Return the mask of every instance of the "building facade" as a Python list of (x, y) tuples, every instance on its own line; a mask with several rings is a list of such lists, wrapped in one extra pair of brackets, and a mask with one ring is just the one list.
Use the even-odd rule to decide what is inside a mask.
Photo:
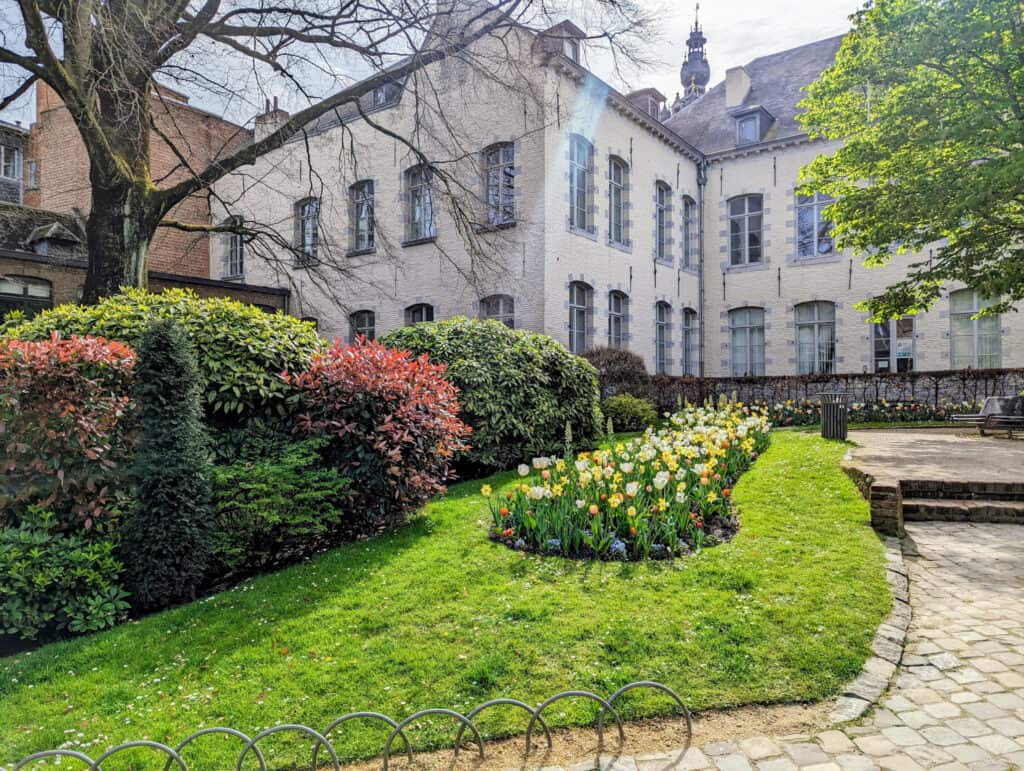
[[(968, 367), (1024, 366), (1024, 322), (1016, 316), (971, 318), (986, 300), (956, 286), (927, 314), (873, 326), (854, 304), (879, 292), (925, 255), (909, 255), (870, 271), (834, 245), (824, 210), (829, 202), (796, 195), (800, 167), (834, 147), (808, 139), (795, 120), (803, 88), (832, 62), (842, 39), (833, 37), (729, 69), (725, 81), (710, 89), (705, 36), (695, 23), (681, 71), (682, 90), (671, 105), (653, 88), (622, 95), (581, 64), (582, 31), (565, 21), (542, 35), (516, 29), (495, 57), (479, 51), (481, 60), (497, 62), (490, 77), (454, 58), (377, 89), (358, 107), (320, 119), (296, 140), (219, 183), (216, 198), (233, 204), (213, 217), (235, 217), (273, 232), (281, 249), (257, 250), (253, 241), (225, 235), (211, 255), (211, 274), (291, 288), (293, 313), (315, 319), (328, 337), (376, 336), (401, 325), (455, 316), (494, 317), (512, 326), (550, 334), (578, 353), (599, 345), (621, 346), (642, 354), (651, 372), (713, 376), (928, 370)], [(431, 163), (375, 127), (426, 138), (420, 148)], [(270, 109), (257, 120), (257, 136), (288, 116)], [(422, 92), (441, 93), (435, 115), (423, 108)]]

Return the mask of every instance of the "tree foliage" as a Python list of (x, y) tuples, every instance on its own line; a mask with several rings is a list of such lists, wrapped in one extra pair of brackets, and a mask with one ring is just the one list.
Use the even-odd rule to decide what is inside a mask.
[(854, 16), (854, 30), (845, 38), (835, 63), (810, 88), (801, 120), (813, 136), (844, 141), (834, 154), (821, 156), (804, 170), (804, 192), (819, 191), (837, 198), (827, 211), (841, 247), (852, 247), (870, 265), (881, 265), (900, 254), (927, 251), (927, 258), (914, 262), (907, 276), (864, 304), (878, 318), (923, 310), (935, 302), (947, 282), (963, 282), (989, 297), (1004, 300), (990, 309), (996, 313), (1024, 297), (1024, 7), (1018, 0), (876, 0)]

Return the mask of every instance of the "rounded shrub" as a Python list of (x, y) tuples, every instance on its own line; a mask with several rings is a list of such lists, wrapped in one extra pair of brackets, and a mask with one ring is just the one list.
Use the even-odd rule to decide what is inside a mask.
[(596, 368), (602, 398), (606, 399), (617, 394), (628, 394), (640, 398), (649, 398), (651, 381), (642, 357), (635, 353), (621, 348), (599, 347), (582, 354)]
[(311, 324), (284, 314), (268, 314), (255, 307), (227, 298), (203, 298), (188, 290), (175, 289), (156, 294), (131, 288), (91, 306), (63, 305), (43, 312), (32, 319), (6, 328), (5, 337), (23, 340), (46, 340), (54, 330), (66, 337), (73, 335), (101, 336), (137, 347), (145, 331), (155, 319), (170, 319), (179, 323), (197, 353), (204, 409), (212, 416), (238, 418), (267, 411), (282, 413), (287, 389), (279, 377), (281, 371), (301, 369), (325, 346)]
[(602, 407), (604, 414), (611, 422), (615, 431), (642, 431), (656, 422), (657, 414), (653, 405), (650, 401), (632, 396), (624, 393), (615, 395), (608, 398), (603, 402)]
[(463, 419), (472, 427), (471, 448), (462, 455), (464, 461), (486, 469), (507, 468), (528, 457), (563, 450), (567, 424), (575, 441), (584, 446), (594, 442), (602, 427), (595, 368), (550, 337), (521, 330), (514, 330), (495, 320), (483, 321), (458, 318), (397, 329), (383, 338), (384, 345), (428, 355), (432, 361), (448, 365), (447, 377), (460, 389)]

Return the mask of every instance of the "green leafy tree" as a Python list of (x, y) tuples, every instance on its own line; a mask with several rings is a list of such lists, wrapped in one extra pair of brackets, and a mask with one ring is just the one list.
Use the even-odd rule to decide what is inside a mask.
[(121, 551), (134, 604), (141, 609), (155, 609), (194, 597), (205, 576), (209, 560), (211, 500), (207, 438), (202, 422), (203, 413), (200, 402), (200, 382), (195, 354), (179, 324), (161, 318), (144, 333), (138, 351), (135, 395), (142, 430), (130, 470), (136, 500), (123, 526)]
[(896, 254), (926, 251), (929, 257), (913, 263), (906, 277), (862, 305), (879, 318), (927, 309), (937, 300), (946, 282), (961, 281), (988, 297), (1002, 299), (989, 310), (1002, 311), (1024, 297), (1024, 7), (1019, 0), (877, 0), (853, 16), (854, 28), (843, 43), (835, 62), (810, 88), (801, 119), (811, 136), (844, 141), (836, 153), (819, 157), (803, 171), (803, 192), (819, 191), (837, 198), (827, 211), (835, 223), (835, 234), (842, 247), (851, 247), (870, 266), (885, 264)]

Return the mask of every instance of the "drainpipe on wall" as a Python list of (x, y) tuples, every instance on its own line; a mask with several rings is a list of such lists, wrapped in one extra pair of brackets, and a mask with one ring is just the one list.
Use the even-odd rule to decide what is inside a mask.
[(698, 341), (698, 375), (705, 378), (705, 250), (704, 246), (705, 236), (705, 218), (704, 209), (707, 178), (707, 160), (701, 159), (697, 165), (698, 201)]

